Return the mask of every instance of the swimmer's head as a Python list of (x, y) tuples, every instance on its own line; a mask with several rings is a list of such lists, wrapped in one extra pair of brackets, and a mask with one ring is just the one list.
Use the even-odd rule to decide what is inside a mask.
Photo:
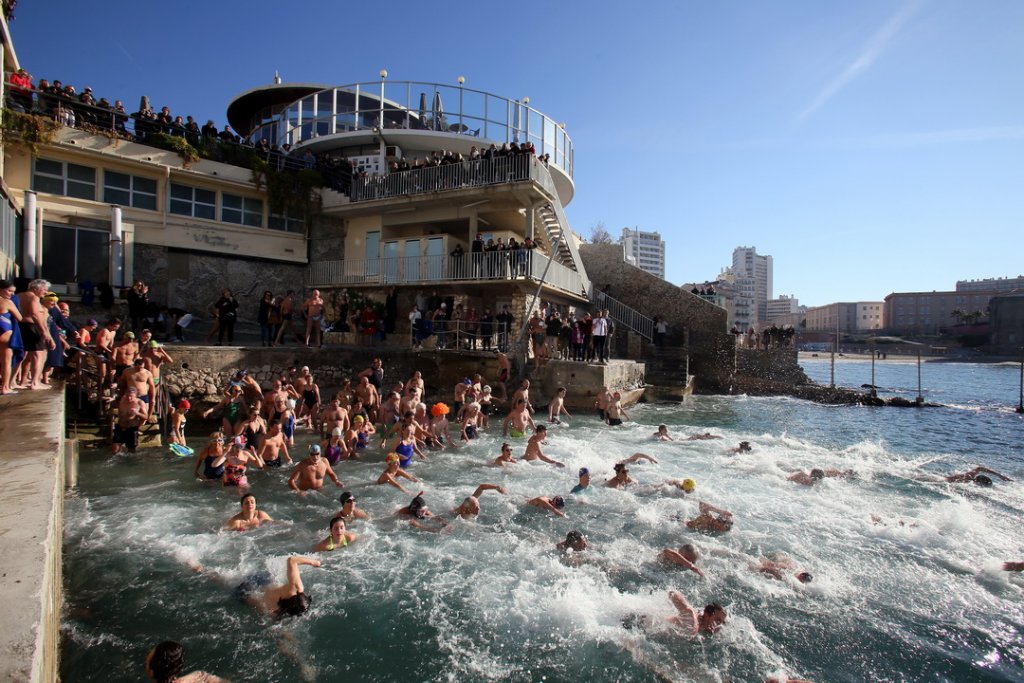
[(245, 438), (241, 436), (235, 436), (232, 440), (232, 446), (240, 448), (244, 447), (246, 444)]
[(468, 496), (463, 502), (460, 507), (460, 513), (469, 514), (479, 514), (480, 510), (480, 504), (478, 499), (473, 496)]
[(152, 679), (159, 682), (176, 680), (184, 667), (184, 649), (182, 645), (174, 641), (165, 641), (160, 643), (149, 652), (146, 661), (146, 670)]
[(492, 392), (492, 387), (491, 389), (490, 385), (486, 385), (482, 387), (482, 392), (488, 394)]
[(222, 431), (217, 431), (212, 433), (209, 438), (211, 442), (224, 443), (224, 435)]
[(329, 529), (332, 533), (336, 533), (340, 534), (345, 532), (346, 526), (345, 519), (341, 516), (336, 516), (330, 520), (329, 525)]
[(250, 493), (247, 493), (241, 497), (240, 502), (242, 508), (246, 508), (246, 503), (248, 499), (251, 499), (254, 508), (256, 504), (256, 499), (254, 494)]
[(720, 629), (727, 619), (727, 614), (723, 607), (717, 603), (712, 603), (705, 606), (701, 619), (702, 623), (702, 628), (710, 632), (715, 632)]
[(318, 456), (321, 455), (321, 449), (320, 445), (316, 444), (311, 444), (308, 450), (310, 455), (314, 455)]
[(658, 428), (658, 433), (661, 434), (666, 434), (668, 430), (667, 429), (667, 425), (664, 424), (660, 424)]
[(581, 552), (587, 548), (587, 540), (584, 534), (578, 530), (572, 530), (567, 533), (563, 546), (563, 547), (571, 549), (576, 552)]
[(278, 601), (278, 613), (282, 616), (299, 616), (307, 611), (312, 601), (310, 597), (304, 593), (300, 592), (293, 596), (287, 598), (283, 598)]
[(144, 366), (145, 362), (146, 361), (142, 358), (136, 358), (133, 362), (133, 366), (137, 368), (140, 367)]
[(541, 424), (536, 426), (535, 432), (539, 434), (542, 433), (546, 433), (547, 430), (546, 425)]
[(396, 463), (400, 462), (400, 456), (396, 453), (392, 452), (387, 455), (385, 460), (386, 464), (390, 465)]
[(343, 435), (343, 431), (340, 427), (336, 427), (332, 429), (331, 435), (335, 437), (339, 437)]
[(352, 419), (353, 423), (363, 423), (364, 419), (362, 415), (357, 415)]
[(565, 506), (565, 499), (561, 496), (556, 496), (551, 499), (552, 505), (557, 509), (562, 510)]
[(341, 505), (344, 506), (350, 503), (355, 504), (355, 499), (354, 495), (350, 492), (346, 491), (347, 492), (343, 492), (339, 498)]
[(687, 493), (691, 493), (695, 490), (696, 484), (695, 480), (691, 478), (688, 478), (681, 481), (679, 485), (680, 489)]
[(579, 478), (588, 477), (590, 476), (590, 472), (588, 468), (584, 467), (582, 467), (581, 469), (580, 467), (578, 474)]
[(802, 583), (809, 583), (813, 580), (813, 576), (810, 572), (804, 571), (797, 574), (796, 575), (797, 580)]
[(820, 480), (824, 479), (825, 475), (825, 471), (819, 468), (815, 468), (810, 471), (810, 477), (815, 480)]
[(288, 409), (293, 410), (295, 409), (296, 405), (296, 400), (293, 398), (288, 398), (286, 404)]
[(472, 386), (472, 381), (471, 379), (467, 377), (468, 378), (464, 378), (462, 382), (463, 384), (468, 386)]
[(191, 407), (191, 403), (186, 399), (182, 399), (178, 405), (178, 410), (183, 412), (188, 411)]
[(618, 474), (628, 474), (629, 470), (624, 463), (617, 463), (614, 467), (614, 471)]
[(697, 561), (699, 558), (699, 554), (696, 548), (691, 544), (686, 544), (680, 547), (680, 555), (692, 563)]
[(977, 475), (973, 480), (976, 485), (983, 487), (993, 487), (993, 482), (991, 478), (985, 475)]
[(418, 494), (411, 502), (408, 508), (408, 512), (418, 518), (422, 518), (426, 516), (427, 505), (421, 494)]
[(738, 450), (741, 452), (751, 452), (752, 449), (748, 441), (742, 441), (739, 443)]

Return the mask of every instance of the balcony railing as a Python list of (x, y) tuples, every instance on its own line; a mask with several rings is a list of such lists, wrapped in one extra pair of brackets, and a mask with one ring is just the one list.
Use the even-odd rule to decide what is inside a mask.
[[(465, 254), (461, 256), (439, 255), (424, 255), (356, 260), (315, 261), (309, 265), (307, 284), (312, 287), (323, 287), (335, 285), (363, 285), (368, 284), (387, 285), (448, 282), (457, 281), (498, 281), (521, 280), (540, 281), (548, 264), (548, 256), (535, 250), (515, 250)], [(550, 286), (576, 296), (584, 296), (584, 289), (579, 273), (553, 261), (544, 280)]]
[(608, 310), (612, 319), (632, 330), (649, 340), (653, 340), (655, 323), (653, 319), (644, 315), (625, 304), (594, 288), (591, 299), (598, 309)]
[(426, 131), (479, 138), (481, 142), (510, 143), (534, 143), (537, 155), (549, 154), (552, 163), (573, 176), (573, 145), (563, 125), (529, 105), (529, 99), (515, 100), (467, 87), (425, 82), (383, 81), (356, 83), (320, 91), (306, 96), (292, 103), (282, 112), (275, 108), (259, 113), (252, 135), (254, 139), (263, 138), (281, 145), (288, 143), (294, 147), (319, 137), (357, 131), (400, 130)]
[(518, 154), (509, 156), (465, 161), (443, 165), (388, 173), (388, 175), (357, 177), (352, 180), (351, 202), (366, 201), (433, 193), (443, 191), (527, 181), (540, 182), (549, 178), (549, 174), (539, 172), (543, 163), (531, 154)]

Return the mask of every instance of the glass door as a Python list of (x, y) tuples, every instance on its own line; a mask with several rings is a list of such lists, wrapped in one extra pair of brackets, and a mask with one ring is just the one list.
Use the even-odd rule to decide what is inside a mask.
[(420, 239), (406, 239), (404, 245), (404, 255), (403, 262), (406, 282), (416, 282), (421, 280), (421, 266)]

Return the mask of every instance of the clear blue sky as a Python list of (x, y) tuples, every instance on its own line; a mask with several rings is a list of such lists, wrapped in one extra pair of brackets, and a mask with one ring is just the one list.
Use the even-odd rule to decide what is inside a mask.
[(658, 2), (381, 3), (289, 2), (81, 2), (21, 0), (11, 27), (20, 61), (37, 78), (57, 79), (135, 107), (141, 94), (179, 114), (225, 123), (226, 105), (235, 94), (270, 81), (276, 69), (285, 81), (344, 83), (375, 80), (383, 67), (392, 79), (449, 82), (464, 74), (468, 86), (510, 97), (530, 96), (532, 106), (565, 123), (575, 145), (577, 196), (566, 211), (574, 229), (586, 237), (599, 221), (616, 237), (624, 226), (660, 231), (668, 245), (667, 279), (677, 283), (714, 278), (741, 244), (774, 256), (774, 294), (794, 294), (806, 305), (881, 298), (893, 291), (952, 289), (955, 280), (1024, 274), (1024, 1), (874, 0), (858, 2)]

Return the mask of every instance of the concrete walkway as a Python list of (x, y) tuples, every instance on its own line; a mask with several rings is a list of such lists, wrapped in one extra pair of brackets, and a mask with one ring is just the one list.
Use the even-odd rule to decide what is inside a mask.
[(0, 469), (4, 474), (4, 482), (0, 489), (0, 604), (7, 606), (0, 613), (0, 681), (57, 681), (61, 590), (61, 548), (62, 542), (64, 471), (63, 467), (65, 404), (62, 387), (0, 397)]

